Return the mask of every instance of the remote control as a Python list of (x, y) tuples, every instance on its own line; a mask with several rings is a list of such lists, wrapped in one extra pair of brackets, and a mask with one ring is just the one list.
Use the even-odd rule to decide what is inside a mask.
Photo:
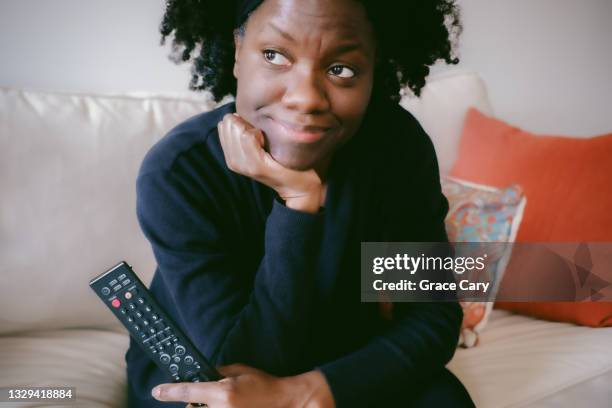
[[(215, 381), (223, 378), (162, 309), (146, 287), (126, 262), (122, 262), (90, 281), (89, 285), (128, 330), (130, 334), (155, 363), (175, 382), (188, 382)], [(203, 404), (191, 404), (199, 407)]]

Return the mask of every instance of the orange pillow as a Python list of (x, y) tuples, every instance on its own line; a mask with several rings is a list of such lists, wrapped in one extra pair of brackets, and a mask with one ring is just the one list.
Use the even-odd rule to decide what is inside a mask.
[[(468, 111), (460, 144), (458, 158), (451, 172), (451, 176), (479, 183), (500, 187), (514, 183), (519, 184), (523, 188), (527, 202), (516, 242), (592, 242), (597, 241), (612, 242), (612, 133), (592, 138), (573, 138), (557, 136), (537, 136), (496, 119), (486, 116), (473, 108)], [(612, 326), (612, 302), (497, 302), (495, 307), (526, 314), (545, 319), (569, 322), (592, 326)]]
[(565, 322), (592, 327), (607, 327), (612, 326), (612, 302), (496, 302), (494, 307), (498, 309), (502, 309), (547, 320)]

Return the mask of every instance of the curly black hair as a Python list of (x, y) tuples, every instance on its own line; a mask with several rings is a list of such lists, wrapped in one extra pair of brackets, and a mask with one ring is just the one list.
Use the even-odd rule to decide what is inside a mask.
[[(429, 74), (431, 65), (442, 59), (448, 64), (457, 64), (459, 60), (453, 55), (457, 40), (462, 30), (459, 9), (454, 0), (355, 0), (363, 4), (376, 35), (379, 53), (375, 71), (373, 93), (396, 102), (400, 99), (400, 89), (407, 85), (414, 94), (419, 96)], [(170, 59), (176, 63), (192, 60), (192, 76), (189, 86), (191, 90), (209, 90), (217, 103), (227, 94), (236, 95), (236, 82), (233, 72), (235, 46), (233, 38), (236, 19), (236, 0), (167, 0), (165, 13), (160, 26), (161, 42), (163, 46), (167, 37), (172, 36), (172, 48)], [(247, 20), (238, 30), (243, 34)]]

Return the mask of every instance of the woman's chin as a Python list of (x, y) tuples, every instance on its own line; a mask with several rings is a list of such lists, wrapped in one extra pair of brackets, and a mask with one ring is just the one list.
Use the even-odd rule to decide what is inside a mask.
[(313, 168), (313, 164), (309, 161), (301, 160), (299, 159), (301, 158), (291, 157), (286, 158), (282, 156), (276, 157), (272, 153), (272, 157), (280, 164), (284, 167), (290, 169), (300, 171), (304, 171)]
[(270, 154), (274, 160), (284, 167), (294, 170), (303, 171), (311, 169), (314, 167), (316, 161), (309, 157), (305, 157), (305, 152), (294, 152), (283, 149), (278, 149), (270, 148)]

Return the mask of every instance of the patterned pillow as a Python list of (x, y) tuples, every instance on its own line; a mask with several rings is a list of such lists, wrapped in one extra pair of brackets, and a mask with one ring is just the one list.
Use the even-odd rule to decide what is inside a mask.
[[(449, 202), (449, 211), (445, 220), (445, 224), (448, 236), (450, 242), (514, 242), (520, 224), (526, 201), (520, 186), (514, 185), (499, 189), (492, 187), (473, 183), (448, 177), (441, 180), (442, 190)], [(490, 315), (494, 302), (476, 302), (462, 301), (464, 316), (459, 341), (459, 345), (466, 348), (475, 346), (479, 343), (478, 335), (483, 329)], [(500, 281), (506, 263), (500, 262), (495, 266), (500, 270), (496, 271), (496, 283)]]

